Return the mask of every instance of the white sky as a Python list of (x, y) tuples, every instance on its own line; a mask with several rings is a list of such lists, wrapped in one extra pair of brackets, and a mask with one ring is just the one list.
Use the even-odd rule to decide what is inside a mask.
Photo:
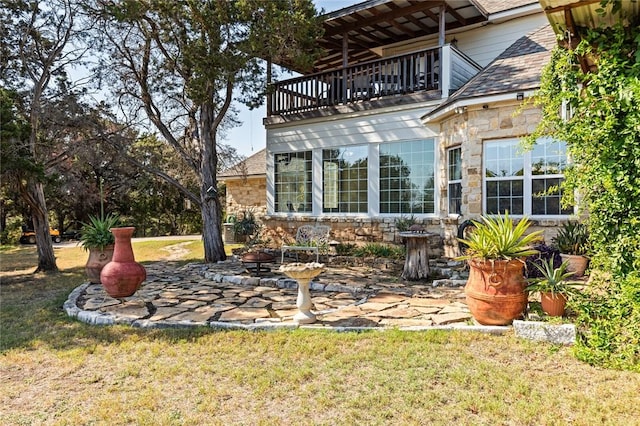
[[(239, 106), (240, 112), (238, 117), (242, 124), (228, 132), (227, 138), (222, 142), (234, 146), (240, 155), (250, 156), (264, 148), (266, 144), (266, 133), (261, 120), (266, 116), (266, 110), (265, 106), (249, 111), (245, 106)], [(322, 9), (326, 12), (334, 11), (360, 2), (364, 0), (313, 0), (318, 10)]]

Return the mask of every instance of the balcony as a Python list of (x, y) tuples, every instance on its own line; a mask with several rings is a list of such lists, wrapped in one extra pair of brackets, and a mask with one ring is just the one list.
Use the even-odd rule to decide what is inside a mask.
[(304, 76), (278, 82), (272, 85), (267, 104), (267, 116), (284, 116), (305, 113), (312, 115), (314, 111), (336, 109), (341, 106), (354, 107), (365, 102), (370, 102), (373, 107), (382, 107), (389, 103), (384, 100), (402, 97), (410, 98), (414, 94), (424, 94), (423, 99), (431, 99), (446, 98), (477, 73), (481, 68), (453, 46), (448, 44), (441, 47), (370, 61), (347, 67)]

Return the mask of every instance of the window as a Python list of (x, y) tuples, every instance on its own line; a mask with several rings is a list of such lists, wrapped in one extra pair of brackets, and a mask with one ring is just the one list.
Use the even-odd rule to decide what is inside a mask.
[(560, 185), (564, 179), (563, 173), (566, 166), (566, 143), (546, 138), (538, 140), (533, 150), (529, 152), (522, 152), (517, 139), (513, 139), (487, 142), (484, 150), (485, 202), (485, 213), (490, 214), (501, 214), (508, 210), (512, 215), (568, 215), (574, 212), (572, 208), (561, 208), (560, 201), (562, 196)]
[(411, 214), (431, 214), (435, 212), (435, 173), (435, 156), (433, 139), (415, 141), (380, 144), (380, 179), (379, 183), (380, 205), (380, 213)]
[(461, 152), (461, 147), (453, 148), (448, 151), (448, 162), (447, 166), (448, 176), (448, 210), (449, 214), (461, 214), (462, 192), (462, 175)]
[(312, 212), (312, 155), (311, 151), (275, 154), (274, 159), (275, 212)]
[(323, 150), (323, 212), (344, 213), (366, 213), (368, 209), (368, 163), (367, 146), (355, 146), (351, 147)]

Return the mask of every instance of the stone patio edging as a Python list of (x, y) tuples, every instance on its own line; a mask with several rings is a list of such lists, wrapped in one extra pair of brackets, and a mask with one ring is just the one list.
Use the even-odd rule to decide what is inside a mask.
[[(289, 322), (281, 322), (259, 321), (250, 324), (238, 322), (217, 321), (163, 320), (133, 319), (99, 311), (81, 309), (78, 305), (78, 300), (92, 283), (86, 282), (72, 290), (62, 307), (68, 316), (88, 324), (104, 326), (122, 324), (140, 328), (151, 329), (205, 327), (221, 330), (248, 330), (257, 331), (307, 329), (327, 330), (341, 332), (383, 331), (393, 329), (406, 331), (450, 330), (481, 332), (497, 335), (501, 335), (513, 329), (517, 337), (560, 344), (569, 345), (575, 343), (576, 333), (575, 326), (571, 324), (554, 325), (544, 322), (515, 320), (512, 326), (493, 326), (457, 324), (447, 325), (414, 325), (378, 327), (356, 326), (331, 326), (315, 324), (306, 325)], [(261, 286), (295, 290), (298, 284), (295, 280), (287, 278), (264, 278), (222, 274), (218, 272), (203, 271), (204, 278), (220, 283), (224, 282), (241, 286)], [(352, 307), (365, 303), (370, 292), (363, 288), (345, 285), (311, 282), (311, 289), (315, 291), (338, 292), (346, 292), (363, 296)], [(318, 311), (317, 314), (325, 314), (335, 310)]]

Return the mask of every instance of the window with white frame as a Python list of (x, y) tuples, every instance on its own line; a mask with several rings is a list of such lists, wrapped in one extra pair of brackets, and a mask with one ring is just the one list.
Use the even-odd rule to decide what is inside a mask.
[(548, 138), (541, 138), (537, 142), (533, 150), (524, 152), (521, 147), (518, 139), (509, 139), (486, 142), (484, 148), (484, 192), (485, 214), (502, 214), (506, 211), (514, 215), (556, 216), (561, 215), (569, 215), (573, 212), (573, 208), (562, 208), (560, 201), (562, 197), (561, 184), (564, 179), (564, 171), (567, 165), (566, 143)]
[(461, 214), (462, 192), (462, 172), (461, 147), (448, 149), (447, 171), (448, 181), (448, 214)]
[(380, 214), (431, 214), (435, 212), (435, 144), (433, 139), (388, 143), (380, 144), (379, 197)]
[(368, 209), (368, 146), (351, 146), (347, 147), (323, 150), (323, 213), (367, 213)]
[(275, 202), (274, 208), (275, 212), (287, 213), (290, 212), (312, 212), (312, 151), (302, 151), (304, 152), (282, 153), (274, 154), (274, 184), (275, 194), (274, 198)]

